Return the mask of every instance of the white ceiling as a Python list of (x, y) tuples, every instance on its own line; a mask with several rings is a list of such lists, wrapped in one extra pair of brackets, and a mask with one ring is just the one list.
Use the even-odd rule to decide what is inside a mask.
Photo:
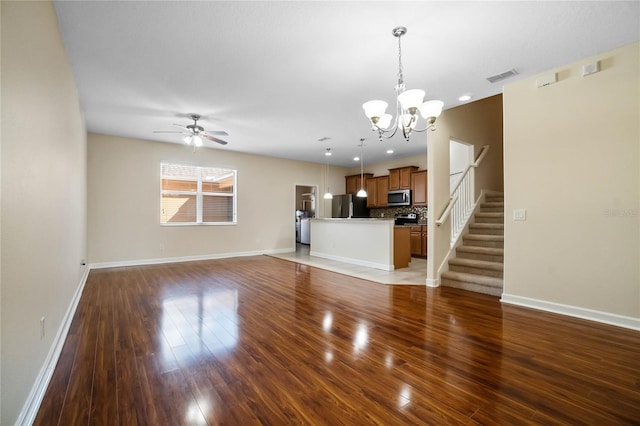
[[(153, 130), (175, 130), (171, 123), (189, 124), (188, 114), (202, 114), (204, 129), (228, 131), (226, 147), (210, 143), (210, 148), (244, 152), (323, 163), (325, 148), (332, 147), (331, 165), (352, 166), (360, 138), (366, 136), (365, 160), (373, 162), (388, 159), (386, 148), (394, 148), (396, 158), (426, 152), (426, 134), (416, 134), (408, 144), (400, 135), (389, 141), (379, 143), (360, 107), (366, 100), (381, 99), (393, 104), (397, 70), (397, 41), (390, 31), (401, 24), (409, 29), (402, 40), (404, 75), (407, 88), (423, 88), (429, 99), (442, 99), (446, 109), (459, 105), (458, 96), (469, 93), (475, 100), (502, 93), (502, 84), (591, 56), (640, 39), (640, 2), (571, 2), (490, 2), (258, 1), (216, 1), (200, 2), (148, 1), (53, 1), (75, 78), (88, 130), (92, 132), (168, 142), (181, 142), (179, 135), (154, 134)], [(485, 78), (515, 67), (519, 75), (501, 83), (489, 83)]]

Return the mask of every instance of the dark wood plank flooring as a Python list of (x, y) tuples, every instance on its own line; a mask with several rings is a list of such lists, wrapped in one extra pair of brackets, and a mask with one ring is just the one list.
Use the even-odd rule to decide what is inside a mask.
[(449, 288), (428, 288), (421, 286), (387, 286), (265, 256), (243, 258), (97, 270), (91, 272), (56, 369), (37, 416), (36, 425), (91, 425), (344, 424), (509, 424), (640, 424), (640, 332), (502, 304), (498, 298)]

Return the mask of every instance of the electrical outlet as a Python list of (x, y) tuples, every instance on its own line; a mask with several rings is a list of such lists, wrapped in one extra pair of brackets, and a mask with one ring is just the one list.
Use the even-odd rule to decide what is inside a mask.
[(40, 339), (43, 339), (45, 336), (45, 318), (43, 315), (40, 320)]
[(518, 221), (525, 221), (526, 219), (526, 210), (524, 209), (514, 209), (513, 212), (513, 220)]

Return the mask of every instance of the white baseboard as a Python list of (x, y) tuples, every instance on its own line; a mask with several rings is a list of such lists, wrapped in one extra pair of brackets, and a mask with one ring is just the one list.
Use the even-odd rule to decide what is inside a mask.
[(34, 384), (16, 421), (16, 425), (29, 425), (33, 424), (43, 398), (56, 366), (67, 336), (68, 332), (79, 302), (90, 271), (90, 267), (85, 267), (78, 286), (73, 296), (70, 304), (62, 320), (61, 324), (53, 341), (44, 363), (36, 378)]
[(389, 271), (394, 271), (394, 264), (386, 264), (366, 261), (358, 259), (338, 256), (330, 254), (318, 252), (310, 251), (310, 256), (314, 256), (356, 265), (362, 266)]
[(616, 314), (563, 304), (503, 293), (501, 302), (522, 306), (579, 318), (640, 331), (640, 318), (629, 317)]
[(426, 281), (426, 285), (429, 287), (439, 287), (440, 285), (440, 280), (438, 279), (427, 278)]
[(294, 247), (280, 249), (262, 250), (239, 252), (234, 252), (213, 254), (192, 256), (175, 257), (167, 258), (144, 259), (126, 260), (107, 262), (103, 262), (93, 263), (90, 265), (91, 269), (111, 268), (115, 267), (134, 266), (160, 264), (195, 261), (219, 259), (235, 257), (241, 257), (261, 255), (287, 253), (296, 251)]

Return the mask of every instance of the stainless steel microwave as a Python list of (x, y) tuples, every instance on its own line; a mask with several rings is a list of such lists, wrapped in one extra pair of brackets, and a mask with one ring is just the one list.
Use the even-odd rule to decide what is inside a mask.
[(403, 190), (399, 190), (389, 191), (387, 197), (387, 205), (391, 207), (396, 206), (411, 206), (411, 190), (405, 189)]

